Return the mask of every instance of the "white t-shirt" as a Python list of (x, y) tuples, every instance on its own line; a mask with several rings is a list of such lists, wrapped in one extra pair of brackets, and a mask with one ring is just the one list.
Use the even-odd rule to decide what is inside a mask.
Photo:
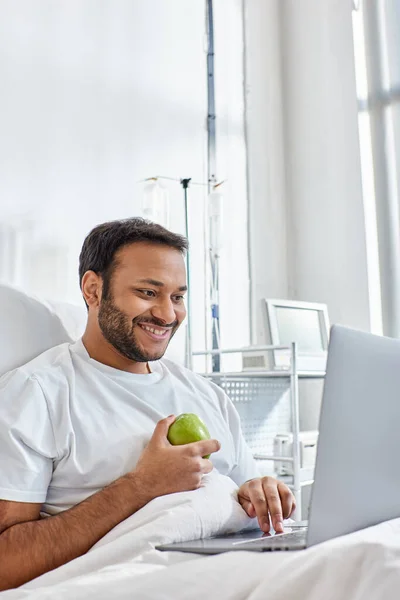
[(168, 360), (162, 360), (150, 363), (152, 373), (140, 375), (118, 370), (90, 358), (81, 340), (71, 344), (61, 344), (45, 352), (25, 365), (4, 375), (0, 380), (0, 499), (16, 501), (42, 503), (42, 513), (52, 515), (72, 507), (134, 468), (143, 449), (148, 442), (158, 421), (170, 414), (195, 413), (204, 420), (212, 436), (221, 442), (221, 450), (211, 456), (214, 467), (222, 474), (229, 476), (239, 485), (249, 479), (259, 476), (256, 463), (242, 436), (238, 414), (229, 398), (219, 387), (187, 369)]

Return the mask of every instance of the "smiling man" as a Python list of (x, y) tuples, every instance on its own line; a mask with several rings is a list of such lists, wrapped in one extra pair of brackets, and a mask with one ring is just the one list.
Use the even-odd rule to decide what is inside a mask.
[[(259, 476), (255, 462), (242, 436), (238, 415), (232, 403), (220, 388), (183, 367), (163, 358), (169, 342), (186, 316), (184, 296), (187, 289), (184, 256), (187, 240), (151, 222), (137, 218), (100, 224), (85, 239), (81, 253), (79, 270), (82, 293), (88, 309), (87, 327), (81, 340), (52, 348), (24, 366), (0, 378), (0, 419), (0, 590), (18, 586), (85, 553), (112, 528), (156, 497), (171, 493), (198, 489), (203, 476), (214, 468), (233, 479), (239, 487), (238, 500), (250, 517), (257, 516), (261, 529), (269, 531), (271, 520), (276, 531), (282, 531), (282, 519), (291, 515), (295, 505), (293, 495), (286, 486), (272, 478)], [(206, 422), (213, 439), (180, 446), (171, 446), (167, 439), (168, 429), (177, 414), (193, 411)], [(212, 453), (212, 461), (201, 457)]]

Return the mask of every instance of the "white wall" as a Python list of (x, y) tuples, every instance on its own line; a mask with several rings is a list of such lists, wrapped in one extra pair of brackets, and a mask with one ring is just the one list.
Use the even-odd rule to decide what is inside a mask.
[(254, 342), (263, 343), (262, 320), (260, 310), (261, 298), (279, 296), (308, 301), (327, 302), (332, 322), (369, 330), (370, 323), (366, 255), (357, 118), (357, 103), (351, 21), (351, 2), (346, 0), (301, 0), (246, 0), (247, 78), (247, 118), (252, 254), (252, 282), (253, 306), (257, 307), (257, 321), (254, 330)]
[(368, 331), (370, 327), (365, 230), (358, 131), (357, 106), (351, 12), (351, 2), (343, 0), (332, 0), (316, 3), (311, 0), (286, 0), (282, 5), (282, 38), (284, 46), (284, 115), (286, 138), (287, 196), (290, 238), (290, 256), (289, 293), (295, 298), (327, 302), (332, 321)]
[(246, 72), (245, 78), (247, 147), (248, 151), (248, 172), (250, 231), (252, 339), (253, 343), (263, 343), (265, 325), (261, 299), (267, 297), (286, 298), (288, 294), (288, 269), (284, 140), (284, 128), (280, 18), (280, 0), (246, 0), (244, 4), (245, 8), (245, 34), (246, 38), (245, 55)]
[[(2, 83), (0, 98), (0, 223), (2, 256), (1, 277), (37, 294), (56, 300), (81, 301), (77, 274), (78, 256), (84, 237), (93, 226), (106, 220), (141, 215), (142, 185), (139, 180), (156, 175), (206, 181), (206, 136), (207, 94), (205, 16), (205, 0), (103, 0), (36, 0), (3, 0), (0, 4), (0, 79)], [(245, 163), (242, 98), (241, 29), (241, 1), (216, 0), (217, 100), (221, 119), (217, 122), (219, 141), (219, 178), (228, 180), (224, 191), (230, 206), (226, 215), (226, 249), (223, 257), (224, 273), (221, 278), (221, 311), (225, 344), (246, 343), (248, 315), (248, 285), (246, 244)], [(194, 348), (204, 348), (205, 297), (208, 292), (204, 277), (204, 210), (206, 199), (206, 187), (190, 186), (190, 236), (191, 250)], [(184, 233), (183, 192), (179, 183), (163, 182), (170, 192), (172, 214), (171, 229)], [(7, 246), (14, 263), (4, 265)], [(231, 327), (233, 315), (241, 317), (235, 329)], [(15, 237), (21, 258), (15, 263)], [(234, 286), (234, 276), (245, 281), (243, 285)]]

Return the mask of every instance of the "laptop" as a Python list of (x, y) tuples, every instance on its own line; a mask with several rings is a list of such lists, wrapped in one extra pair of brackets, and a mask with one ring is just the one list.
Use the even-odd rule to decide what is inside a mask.
[(293, 525), (289, 531), (282, 534), (268, 535), (259, 530), (241, 532), (231, 535), (171, 544), (160, 545), (156, 549), (211, 554), (240, 550), (260, 551), (299, 550), (400, 516), (400, 463), (399, 459), (400, 437), (400, 340), (377, 336), (335, 325), (331, 329), (326, 373), (320, 419), (318, 448), (309, 516), (308, 527)]

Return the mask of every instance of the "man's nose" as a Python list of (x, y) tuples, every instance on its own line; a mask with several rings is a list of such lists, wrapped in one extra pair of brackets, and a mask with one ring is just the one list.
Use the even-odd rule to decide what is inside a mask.
[(170, 298), (165, 300), (159, 300), (152, 308), (151, 312), (154, 317), (165, 322), (165, 324), (170, 324), (176, 321), (176, 315), (173, 303)]

